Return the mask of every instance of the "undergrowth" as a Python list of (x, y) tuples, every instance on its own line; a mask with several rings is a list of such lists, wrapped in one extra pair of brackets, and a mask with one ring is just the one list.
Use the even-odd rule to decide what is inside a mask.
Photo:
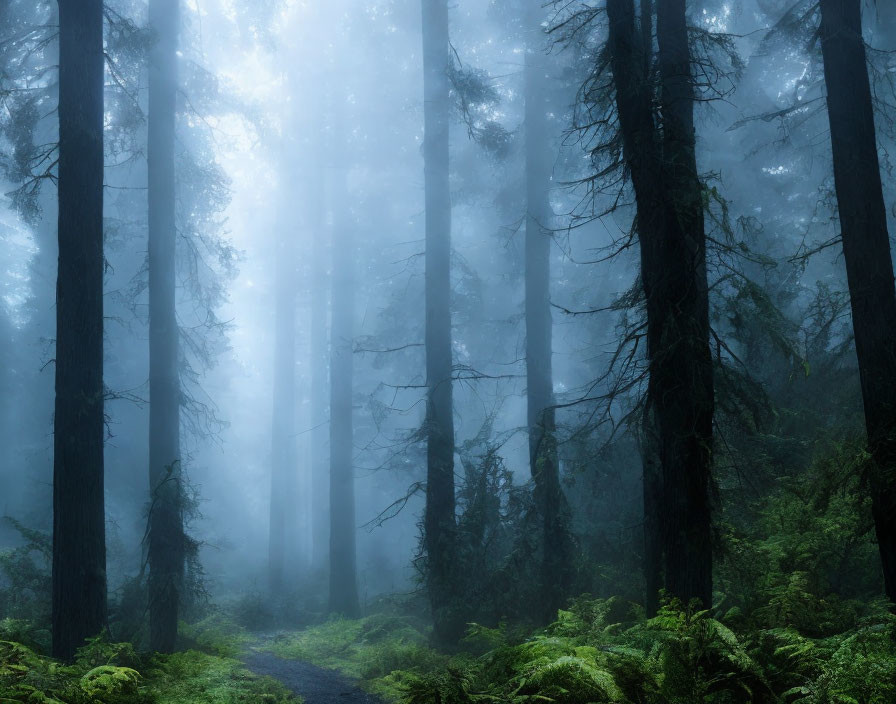
[(215, 655), (234, 658), (244, 651), (255, 639), (249, 632), (222, 612), (216, 612), (197, 623), (189, 623), (180, 622), (178, 630), (178, 638), (183, 647), (202, 651)]
[(295, 703), (300, 701), (274, 680), (253, 675), (235, 658), (195, 650), (189, 650), (170, 655), (139, 656), (131, 644), (112, 644), (96, 639), (80, 650), (74, 664), (63, 665), (20, 643), (0, 640), (0, 702), (26, 702), (30, 704), (188, 704), (194, 703), (225, 704), (264, 702), (271, 704)]
[(356, 620), (337, 618), (295, 633), (279, 634), (265, 648), (280, 657), (305, 661), (322, 667), (336, 670), (359, 681), (362, 687), (387, 699), (396, 700), (403, 695), (405, 678), (410, 674), (431, 672), (448, 665), (450, 658), (428, 646), (429, 634), (427, 629), (411, 618), (385, 613), (380, 613)]
[(336, 619), (294, 634), (284, 634), (271, 641), (269, 649), (280, 657), (300, 659), (338, 670), (359, 680), (364, 688), (394, 702), (409, 704), (583, 704), (587, 703), (652, 704), (892, 704), (896, 699), (896, 621), (883, 607), (873, 608), (847, 631), (824, 637), (810, 637), (792, 626), (776, 628), (745, 627), (746, 619), (735, 610), (723, 615), (689, 609), (675, 602), (666, 602), (656, 617), (647, 620), (639, 608), (619, 599), (592, 599), (583, 597), (572, 602), (549, 627), (523, 636), (504, 627), (490, 628), (471, 624), (462, 651), (449, 656), (427, 647), (427, 633), (400, 616), (380, 614), (357, 620)]

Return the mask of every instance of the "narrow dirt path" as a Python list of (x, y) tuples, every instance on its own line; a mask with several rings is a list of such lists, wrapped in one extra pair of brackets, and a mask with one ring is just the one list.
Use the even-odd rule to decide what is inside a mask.
[(271, 677), (281, 682), (289, 689), (303, 698), (306, 704), (383, 704), (381, 699), (362, 690), (352, 681), (336, 671), (318, 667), (309, 663), (295, 660), (284, 659), (270, 653), (254, 651), (247, 654), (243, 659), (248, 669), (257, 674)]

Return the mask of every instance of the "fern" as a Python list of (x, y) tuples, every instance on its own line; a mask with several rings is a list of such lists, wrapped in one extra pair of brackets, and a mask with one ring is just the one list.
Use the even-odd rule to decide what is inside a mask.
[(549, 700), (563, 704), (577, 704), (581, 702), (620, 702), (624, 700), (622, 692), (616, 684), (612, 674), (598, 667), (594, 661), (588, 658), (573, 656), (562, 656), (554, 660), (543, 659), (530, 663), (527, 669), (512, 682), (518, 686), (513, 693), (513, 701)]

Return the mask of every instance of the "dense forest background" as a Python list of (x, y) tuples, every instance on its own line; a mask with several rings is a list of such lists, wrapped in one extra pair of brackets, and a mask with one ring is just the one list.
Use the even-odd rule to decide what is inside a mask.
[(0, 250), (0, 701), (123, 702), (290, 701), (284, 661), (336, 668), (384, 700), (415, 702), (893, 702), (896, 697), (896, 311), (891, 236), (896, 230), (892, 152), (896, 142), (896, 3), (884, 0), (354, 0), (325, 3), (292, 0), (6, 0), (0, 6)]

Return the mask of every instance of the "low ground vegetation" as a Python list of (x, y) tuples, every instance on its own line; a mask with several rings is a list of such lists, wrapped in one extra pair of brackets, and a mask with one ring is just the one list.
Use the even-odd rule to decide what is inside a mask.
[(0, 702), (23, 702), (38, 704), (185, 704), (189, 703), (230, 704), (249, 702), (276, 704), (297, 703), (301, 701), (274, 680), (253, 675), (235, 657), (219, 654), (228, 650), (229, 635), (214, 644), (207, 638), (206, 642), (212, 646), (209, 651), (191, 649), (170, 655), (140, 656), (129, 643), (111, 643), (98, 639), (81, 649), (74, 663), (63, 665), (40, 653), (39, 644), (30, 637), (25, 624), (5, 621), (0, 628), (0, 639), (14, 634), (32, 645), (8, 640), (0, 640)]
[[(0, 553), (0, 605), (6, 620), (0, 621), (0, 702), (163, 704), (297, 701), (279, 683), (250, 674), (238, 659), (252, 648), (340, 671), (385, 700), (402, 704), (566, 704), (615, 702), (628, 704), (892, 704), (896, 699), (896, 620), (883, 600), (870, 507), (864, 490), (866, 457), (862, 443), (848, 436), (807, 458), (801, 468), (766, 477), (766, 485), (748, 501), (725, 500), (735, 479), (723, 477), (719, 487), (723, 507), (716, 525), (718, 564), (713, 610), (701, 610), (668, 599), (652, 619), (638, 603), (638, 571), (611, 559), (600, 562), (588, 542), (577, 537), (576, 569), (582, 574), (626, 574), (628, 580), (613, 580), (623, 596), (613, 596), (606, 579), (583, 582), (579, 591), (592, 591), (569, 602), (550, 625), (538, 628), (519, 616), (531, 606), (524, 579), (512, 590), (501, 578), (526, 547), (507, 540), (507, 553), (477, 564), (476, 580), (460, 584), (457, 604), (475, 603), (465, 637), (451, 653), (434, 648), (423, 596), (390, 597), (368, 604), (363, 619), (328, 618), (312, 604), (278, 604), (247, 596), (194, 610), (198, 617), (180, 627), (180, 652), (170, 656), (144, 654), (146, 623), (141, 599), (118, 598), (111, 611), (110, 634), (83, 647), (74, 663), (66, 666), (49, 659), (49, 570), (46, 535), (22, 529), (22, 546)], [(489, 519), (503, 533), (526, 534), (516, 513), (504, 512)], [(288, 630), (273, 632), (273, 624), (288, 624)], [(586, 515), (610, 515), (597, 507)], [(578, 535), (596, 531), (589, 524)]]
[(333, 668), (358, 679), (363, 687), (389, 701), (411, 704), (529, 704), (534, 702), (648, 704), (736, 704), (763, 703), (810, 704), (885, 704), (896, 701), (896, 619), (880, 604), (869, 605), (844, 632), (822, 636), (808, 635), (792, 624), (759, 629), (738, 608), (721, 615), (689, 609), (675, 602), (666, 602), (656, 617), (647, 620), (639, 606), (618, 598), (598, 599), (583, 597), (574, 601), (549, 627), (524, 634), (502, 626), (492, 628), (471, 624), (461, 650), (448, 655), (427, 646), (427, 633), (405, 616), (381, 613), (359, 620), (335, 620), (295, 633), (283, 633), (265, 646), (275, 654)]

